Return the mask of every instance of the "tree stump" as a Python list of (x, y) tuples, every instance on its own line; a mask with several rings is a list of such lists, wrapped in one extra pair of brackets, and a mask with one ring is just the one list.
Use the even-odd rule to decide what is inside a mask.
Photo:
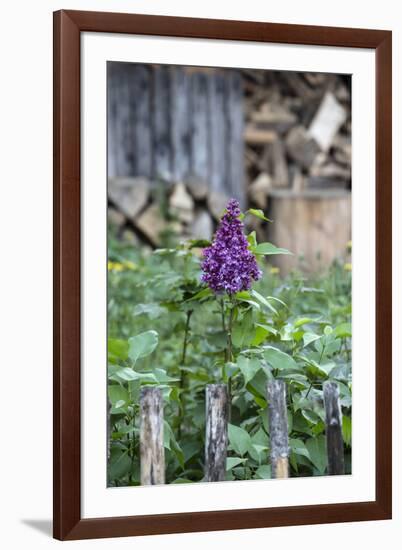
[(281, 274), (285, 275), (292, 269), (297, 267), (307, 273), (321, 271), (330, 266), (335, 259), (345, 257), (347, 243), (351, 238), (351, 193), (346, 190), (321, 190), (309, 189), (299, 192), (281, 189), (270, 191), (269, 217), (274, 222), (268, 225), (268, 240), (277, 246), (288, 249), (294, 255), (280, 255), (272, 257), (272, 263), (280, 268)]

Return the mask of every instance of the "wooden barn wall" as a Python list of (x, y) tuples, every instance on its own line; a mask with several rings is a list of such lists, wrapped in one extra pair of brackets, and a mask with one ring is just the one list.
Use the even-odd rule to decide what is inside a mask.
[(173, 182), (194, 179), (207, 182), (211, 190), (238, 198), (243, 205), (245, 201), (244, 164), (244, 109), (242, 76), (235, 70), (185, 68), (177, 66), (154, 66), (138, 64), (109, 62), (108, 69), (108, 177), (144, 176), (153, 181), (162, 180)]

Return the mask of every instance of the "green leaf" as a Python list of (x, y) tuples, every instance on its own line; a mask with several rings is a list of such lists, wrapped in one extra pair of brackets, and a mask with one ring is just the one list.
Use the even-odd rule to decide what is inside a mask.
[(272, 327), (268, 325), (258, 324), (256, 324), (256, 330), (255, 335), (251, 343), (252, 346), (259, 346), (266, 338), (268, 334), (277, 335), (277, 330)]
[(347, 416), (344, 415), (342, 419), (342, 429), (343, 439), (346, 445), (350, 446), (351, 444), (352, 432), (352, 422), (351, 417)]
[(291, 439), (293, 438), (289, 439), (289, 445), (291, 449), (295, 454), (303, 456), (310, 458), (310, 454), (303, 441), (299, 439)]
[(226, 471), (230, 471), (233, 468), (247, 461), (248, 460), (244, 458), (234, 457), (227, 457), (226, 464)]
[(154, 351), (158, 344), (158, 336), (157, 332), (153, 330), (147, 331), (132, 337), (128, 341), (129, 345), (128, 356), (133, 361), (134, 365), (138, 359), (150, 355)]
[(204, 288), (198, 292), (193, 296), (187, 300), (186, 301), (186, 302), (195, 301), (201, 301), (205, 299), (207, 299), (213, 296), (213, 291), (208, 287)]
[(254, 231), (253, 231), (247, 236), (247, 240), (251, 248), (256, 246), (257, 244), (256, 236), (256, 232)]
[(271, 466), (269, 465), (261, 465), (256, 471), (256, 477), (260, 479), (271, 479)]
[(265, 242), (252, 247), (251, 250), (254, 254), (261, 255), (267, 255), (288, 254), (290, 255), (293, 254), (286, 249), (277, 247), (271, 243)]
[[(126, 388), (119, 385), (111, 384), (108, 388), (108, 393), (109, 399), (113, 407), (120, 408), (122, 407), (121, 403), (126, 404), (129, 402), (129, 394)], [(118, 403), (120, 407), (115, 407)]]
[(195, 248), (203, 248), (208, 247), (211, 245), (211, 241), (206, 239), (192, 239), (186, 242), (188, 243), (190, 249)]
[(243, 317), (242, 321), (236, 323), (233, 329), (232, 334), (233, 343), (236, 347), (241, 349), (245, 346), (250, 344), (255, 334), (254, 329), (253, 323), (252, 312), (248, 310)]
[(109, 338), (108, 341), (108, 352), (109, 360), (121, 360), (123, 361), (127, 359), (129, 346), (127, 341), (125, 340)]
[(111, 372), (109, 369), (109, 379), (114, 380), (119, 382), (124, 381), (128, 382), (130, 381), (139, 380), (143, 382), (148, 382), (155, 383), (159, 381), (152, 372), (135, 372), (132, 368), (128, 367), (121, 367), (123, 368), (113, 369)]
[(240, 370), (244, 378), (244, 385), (246, 385), (255, 375), (261, 367), (260, 361), (256, 358), (250, 358), (240, 355), (237, 360), (237, 366)]
[(251, 438), (248, 432), (242, 428), (239, 427), (232, 424), (228, 424), (228, 433), (229, 441), (234, 451), (238, 454), (242, 456), (247, 452), (251, 444)]
[(184, 454), (174, 435), (174, 434), (170, 426), (166, 420), (164, 420), (164, 444), (165, 448), (169, 449), (174, 453), (181, 467), (184, 468)]
[(131, 465), (131, 459), (128, 455), (128, 450), (123, 450), (116, 448), (112, 448), (111, 451), (110, 461), (109, 468), (109, 476), (112, 480), (119, 479), (124, 476), (130, 471)]
[(298, 328), (304, 325), (304, 324), (308, 324), (316, 321), (308, 317), (301, 317), (294, 322), (294, 327), (297, 328)]
[(180, 378), (175, 378), (168, 375), (164, 369), (156, 368), (153, 371), (154, 376), (158, 382), (158, 383), (163, 384), (171, 383), (180, 381)]
[(264, 214), (263, 210), (259, 209), (250, 209), (246, 211), (246, 214), (250, 214), (264, 221), (271, 222), (273, 221), (269, 219), (264, 215)]
[(311, 343), (321, 338), (321, 336), (311, 332), (305, 332), (303, 336), (303, 347), (304, 347), (308, 346)]
[(310, 457), (309, 457), (314, 466), (315, 466), (321, 475), (325, 472), (327, 465), (326, 442), (325, 438), (322, 434), (319, 437), (313, 438), (308, 439), (306, 443), (306, 447), (309, 453)]
[(146, 304), (138, 304), (134, 307), (133, 311), (133, 315), (136, 316), (144, 314), (148, 316), (152, 320), (157, 319), (160, 315), (166, 311), (165, 309), (158, 304), (154, 303), (148, 303)]
[(252, 289), (251, 294), (259, 303), (260, 303), (272, 311), (276, 313), (278, 313), (276, 311), (266, 298), (256, 291)]
[(301, 412), (304, 418), (309, 422), (314, 425), (315, 425), (321, 421), (320, 417), (317, 413), (310, 409), (302, 409)]
[(274, 369), (282, 370), (287, 369), (298, 369), (298, 366), (294, 359), (288, 354), (278, 349), (271, 346), (264, 346), (264, 356), (267, 361), (271, 364)]
[(342, 323), (335, 328), (334, 333), (337, 338), (347, 338), (352, 336), (352, 330), (351, 323)]

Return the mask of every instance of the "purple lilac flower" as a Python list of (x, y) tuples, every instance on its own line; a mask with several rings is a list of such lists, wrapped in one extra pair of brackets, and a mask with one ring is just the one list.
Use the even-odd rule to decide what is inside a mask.
[(203, 274), (201, 279), (216, 293), (225, 292), (231, 295), (237, 292), (250, 289), (253, 280), (258, 280), (262, 274), (257, 264), (255, 256), (248, 248), (248, 241), (243, 232), (243, 224), (239, 217), (241, 213), (237, 199), (231, 199), (228, 203), (225, 213), (222, 217), (211, 246), (204, 249), (202, 267)]

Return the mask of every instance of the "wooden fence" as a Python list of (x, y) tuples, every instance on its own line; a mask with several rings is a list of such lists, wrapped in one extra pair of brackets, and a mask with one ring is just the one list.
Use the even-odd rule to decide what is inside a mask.
[[(142, 388), (140, 399), (141, 421), (140, 429), (141, 485), (163, 484), (165, 468), (163, 438), (163, 404), (161, 390), (153, 385)], [(225, 481), (228, 440), (228, 413), (229, 403), (227, 386), (223, 384), (209, 384), (206, 389), (205, 471), (203, 482)], [(271, 478), (289, 478), (289, 448), (285, 382), (280, 379), (267, 383), (268, 421), (270, 437)], [(341, 475), (345, 473), (344, 462), (344, 450), (342, 434), (342, 417), (338, 385), (333, 382), (325, 382), (323, 386), (323, 395), (326, 420), (327, 462), (327, 471), (329, 475)]]
[(108, 178), (119, 177), (144, 176), (152, 180), (184, 181), (197, 179), (208, 184), (211, 190), (238, 198), (243, 205), (245, 194), (244, 175), (244, 144), (243, 140), (244, 122), (242, 77), (236, 70), (171, 66), (158, 66), (128, 63), (109, 62), (107, 72), (108, 94)]

